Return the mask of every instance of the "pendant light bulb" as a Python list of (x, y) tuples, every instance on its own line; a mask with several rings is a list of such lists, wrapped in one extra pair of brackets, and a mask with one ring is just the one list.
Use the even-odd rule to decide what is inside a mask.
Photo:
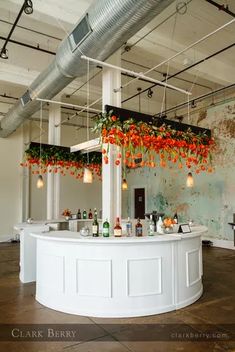
[(187, 176), (187, 178), (186, 183), (187, 187), (193, 187), (194, 185), (194, 181), (193, 176), (191, 172), (189, 172)]
[(93, 181), (93, 176), (91, 170), (87, 168), (84, 168), (83, 183), (92, 183)]
[(43, 178), (42, 175), (39, 175), (37, 181), (37, 188), (39, 189), (43, 188), (44, 184)]
[(127, 190), (128, 189), (128, 185), (126, 180), (124, 177), (122, 184), (122, 190)]

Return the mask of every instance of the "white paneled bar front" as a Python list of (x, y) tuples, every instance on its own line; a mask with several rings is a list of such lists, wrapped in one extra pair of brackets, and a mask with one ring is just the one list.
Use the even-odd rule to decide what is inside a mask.
[(208, 231), (204, 225), (192, 228), (192, 233), (186, 234), (171, 234), (137, 237), (108, 238), (102, 237), (83, 237), (76, 232), (68, 231), (56, 231), (32, 234), (37, 240), (37, 260), (36, 299), (42, 304), (50, 308), (63, 312), (87, 316), (102, 317), (126, 317), (141, 316), (161, 313), (181, 308), (193, 303), (200, 298), (203, 290), (202, 283), (202, 276), (201, 235)]

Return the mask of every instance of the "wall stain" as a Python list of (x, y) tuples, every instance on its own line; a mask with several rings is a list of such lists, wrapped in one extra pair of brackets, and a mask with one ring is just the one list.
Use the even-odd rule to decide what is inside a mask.
[[(177, 212), (181, 222), (186, 222), (191, 218), (195, 223), (204, 225), (208, 227), (208, 236), (219, 239), (223, 239), (233, 241), (233, 229), (227, 224), (233, 220), (233, 213), (235, 213), (235, 101), (208, 108), (206, 114), (194, 117), (194, 125), (198, 119), (201, 127), (211, 129), (217, 145), (215, 152), (213, 154), (213, 165), (216, 171), (212, 174), (202, 173), (194, 176), (195, 186), (191, 190), (185, 186), (186, 178), (188, 170), (168, 169), (143, 170), (141, 174), (136, 171), (131, 171), (129, 183), (135, 185), (144, 183), (148, 186), (147, 208), (148, 211), (156, 210), (161, 211), (170, 216)], [(130, 205), (126, 208), (130, 209)]]

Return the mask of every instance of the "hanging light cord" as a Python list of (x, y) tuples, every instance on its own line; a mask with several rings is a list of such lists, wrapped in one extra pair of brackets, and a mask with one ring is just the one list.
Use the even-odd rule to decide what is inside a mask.
[[(87, 103), (87, 107), (89, 107), (89, 102), (90, 98), (89, 94), (90, 82), (89, 83), (90, 70), (89, 59), (87, 62)], [(86, 118), (87, 116), (87, 141), (89, 141), (89, 112), (87, 108)], [(87, 164), (89, 164), (89, 153), (87, 150)]]
[[(171, 49), (173, 48), (173, 44), (175, 33), (177, 20), (178, 14), (178, 12), (176, 12), (174, 20), (174, 24), (173, 26), (171, 39), (170, 48)], [(163, 96), (162, 100), (160, 116), (162, 116), (163, 111), (165, 105), (165, 111), (166, 109), (166, 86), (164, 86)], [(167, 70), (166, 74), (165, 81), (167, 84), (169, 74), (170, 66), (170, 59), (167, 63)], [(150, 69), (149, 72), (151, 71)]]
[(39, 168), (40, 176), (41, 174), (41, 159), (42, 145), (41, 147), (42, 141), (42, 131), (43, 133), (42, 124), (42, 103), (41, 101), (40, 108), (40, 136), (39, 140), (40, 146), (40, 155)]

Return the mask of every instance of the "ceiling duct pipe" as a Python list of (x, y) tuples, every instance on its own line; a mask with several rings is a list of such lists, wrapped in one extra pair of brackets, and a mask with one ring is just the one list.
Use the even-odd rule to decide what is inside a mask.
[(163, 10), (175, 0), (96, 0), (89, 8), (84, 16), (77, 24), (72, 31), (61, 43), (54, 59), (48, 67), (36, 78), (22, 97), (19, 102), (15, 104), (1, 121), (0, 137), (7, 137), (13, 132), (28, 118), (40, 108), (40, 104), (35, 98), (51, 99), (77, 77), (81, 77), (86, 73), (87, 67), (87, 63), (80, 58), (81, 54), (104, 61), (125, 43), (130, 38)]

